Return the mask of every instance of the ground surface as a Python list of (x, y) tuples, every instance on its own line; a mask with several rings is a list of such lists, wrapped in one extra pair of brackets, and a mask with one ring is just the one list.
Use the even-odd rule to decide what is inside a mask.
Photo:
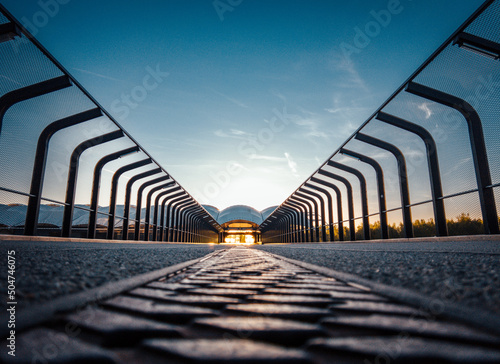
[(500, 242), (456, 242), (370, 243), (266, 245), (259, 248), (276, 254), (341, 271), (355, 274), (368, 279), (391, 285), (403, 287), (432, 296), (464, 304), (476, 308), (480, 308), (500, 314)]
[[(500, 243), (496, 242), (439, 242), (419, 243), (370, 243), (265, 245), (253, 247), (280, 255), (337, 270), (351, 273), (386, 284), (408, 288), (422, 293), (460, 303), (476, 308), (481, 308), (500, 314)], [(42, 242), (0, 242), (1, 259), (7, 259), (7, 250), (16, 250), (16, 289), (20, 307), (49, 300), (53, 298), (99, 286), (109, 281), (114, 281), (204, 256), (216, 249), (227, 248), (223, 246), (192, 244), (121, 244)], [(1, 306), (6, 302), (6, 284), (0, 284)], [(1, 264), (1, 277), (7, 277), (6, 264)]]
[[(18, 241), (12, 242), (0, 241), (0, 259), (6, 262), (8, 250), (15, 250), (16, 262), (16, 291), (19, 307), (25, 306), (35, 302), (40, 303), (56, 297), (78, 292), (102, 285), (109, 281), (115, 281), (159, 269), (203, 256), (217, 249), (217, 245), (185, 244), (128, 244), (114, 243), (110, 244), (94, 243), (40, 242), (26, 242)], [(0, 288), (0, 305), (5, 305), (7, 289), (7, 284), (1, 283)], [(6, 283), (7, 279), (7, 264), (0, 264), (0, 276)]]

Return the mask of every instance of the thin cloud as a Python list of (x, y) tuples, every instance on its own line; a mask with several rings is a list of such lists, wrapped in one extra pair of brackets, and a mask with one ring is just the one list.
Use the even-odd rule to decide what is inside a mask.
[(295, 177), (298, 177), (297, 164), (292, 158), (289, 153), (285, 152), (284, 154), (286, 158), (288, 165), (288, 166), (292, 173)]
[(119, 82), (124, 82), (124, 80), (117, 79), (106, 75), (101, 74), (86, 70), (77, 68), (72, 68), (72, 69), (77, 71), (95, 76), (101, 78)]
[(260, 155), (254, 154), (250, 156), (249, 159), (260, 160), (272, 161), (277, 162), (281, 162), (289, 160), (287, 158), (270, 156), (264, 155)]
[(252, 136), (252, 134), (246, 132), (241, 130), (235, 129), (230, 129), (228, 133), (221, 129), (217, 129), (214, 133), (216, 136), (224, 138), (243, 139), (248, 139), (246, 138)]
[(425, 112), (425, 119), (429, 119), (433, 114), (432, 110), (428, 106), (432, 104), (430, 103), (425, 102), (419, 105), (418, 104), (418, 109), (419, 109)]
[(228, 101), (234, 104), (243, 108), (249, 108), (249, 106), (239, 100), (236, 99), (222, 93), (211, 88), (209, 88), (209, 90), (218, 95), (224, 98)]

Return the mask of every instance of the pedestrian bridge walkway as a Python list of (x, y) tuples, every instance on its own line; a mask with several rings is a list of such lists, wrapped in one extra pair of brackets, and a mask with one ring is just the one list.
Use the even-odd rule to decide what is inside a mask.
[(60, 363), (338, 363), (392, 362), (397, 363), (500, 363), (500, 318), (486, 315), (482, 312), (433, 299), (405, 290), (374, 283), (355, 276), (292, 260), (265, 252), (243, 247), (235, 247), (216, 251), (202, 258), (84, 293), (60, 299), (24, 312), (19, 318), (23, 332), (17, 339), (17, 351), (15, 361), (3, 351), (0, 356), (5, 363), (55, 362)]

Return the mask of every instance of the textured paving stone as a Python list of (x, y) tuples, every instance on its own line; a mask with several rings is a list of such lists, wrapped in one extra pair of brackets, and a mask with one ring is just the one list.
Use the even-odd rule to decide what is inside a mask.
[(272, 285), (256, 284), (248, 283), (250, 284), (229, 283), (218, 283), (208, 286), (211, 288), (215, 288), (236, 289), (240, 289), (257, 290), (261, 290), (270, 287), (274, 286)]
[[(175, 272), (161, 279), (123, 293), (95, 307), (57, 317), (61, 320), (46, 325), (62, 331), (64, 323), (71, 324), (82, 331), (70, 354), (85, 352), (82, 357), (63, 357), (62, 362), (90, 363), (115, 361), (128, 364), (193, 363), (296, 363), (311, 362), (317, 364), (344, 363), (471, 363), (498, 362), (499, 338), (461, 324), (443, 322), (407, 305), (395, 303), (362, 286), (330, 278), (294, 265), (264, 252), (239, 247), (220, 251), (185, 270)], [(47, 336), (47, 329), (39, 329), (42, 336)], [(106, 346), (107, 350), (99, 349), (97, 345)]]
[(234, 298), (219, 296), (196, 295), (187, 293), (182, 295), (173, 295), (169, 292), (157, 289), (139, 288), (128, 292), (130, 295), (160, 300), (166, 302), (187, 304), (190, 305), (196, 305), (204, 307), (216, 308), (220, 308), (227, 304), (238, 303), (239, 301)]
[(287, 295), (267, 294), (269, 295), (262, 294), (247, 297), (249, 302), (262, 302), (292, 304), (297, 304), (307, 306), (325, 307), (332, 303), (332, 299), (321, 297), (314, 297), (298, 295)]
[(71, 363), (80, 364), (95, 363), (102, 364), (115, 363), (115, 358), (111, 352), (93, 345), (88, 344), (76, 338), (77, 332), (72, 330), (67, 333), (60, 332), (49, 329), (42, 328), (38, 328), (29, 331), (18, 336), (16, 342), (15, 358), (7, 354), (7, 349), (3, 344), (0, 353), (0, 358), (3, 363), (52, 363), (56, 364), (63, 363)]
[(329, 317), (322, 320), (321, 323), (326, 326), (338, 329), (350, 329), (351, 334), (356, 332), (355, 329), (359, 331), (368, 330), (372, 333), (390, 333), (396, 335), (401, 332), (407, 333), (413, 336), (418, 336), (460, 340), (468, 342), (480, 342), (494, 344), (500, 346), (499, 338), (484, 333), (460, 324), (443, 322), (437, 322), (431, 318), (427, 319), (421, 318), (383, 315), (371, 315), (369, 316), (341, 317)]
[(294, 305), (283, 304), (263, 303), (252, 303), (246, 304), (228, 305), (226, 308), (227, 312), (237, 314), (259, 315), (267, 317), (274, 317), (286, 319), (292, 319), (310, 321), (316, 321), (319, 319), (332, 314), (332, 312), (326, 309)]
[(358, 293), (352, 292), (345, 292), (329, 291), (329, 296), (337, 300), (341, 300), (344, 301), (348, 300), (365, 301), (386, 302), (389, 300), (388, 299), (378, 295), (369, 293), (362, 292)]
[(328, 297), (330, 296), (328, 291), (315, 289), (310, 289), (303, 287), (305, 288), (300, 289), (296, 288), (268, 288), (262, 291), (263, 294), (272, 294), (293, 295), (302, 295), (319, 296)]
[(100, 309), (87, 309), (77, 313), (66, 316), (65, 320), (78, 326), (98, 333), (103, 336), (105, 345), (128, 345), (132, 342), (139, 341), (146, 337), (167, 337), (172, 338), (181, 337), (180, 331), (176, 326), (151, 320), (136, 317), (125, 314), (108, 311)]
[(330, 310), (341, 312), (346, 312), (361, 313), (370, 314), (377, 313), (398, 315), (415, 316), (425, 316), (425, 313), (417, 309), (399, 304), (395, 303), (378, 302), (362, 301), (348, 301), (344, 303), (336, 303), (330, 306)]
[(243, 298), (250, 295), (254, 295), (258, 293), (256, 290), (227, 288), (199, 288), (195, 289), (191, 289), (186, 292), (192, 294), (212, 295), (230, 297)]
[(177, 283), (156, 282), (152, 282), (148, 284), (145, 287), (163, 289), (169, 291), (184, 291), (191, 288), (197, 288), (197, 286), (196, 285), (192, 285)]
[(213, 329), (217, 329), (243, 339), (252, 338), (250, 339), (262, 340), (289, 345), (296, 345), (304, 342), (309, 338), (314, 337), (323, 336), (323, 333), (319, 326), (295, 321), (264, 317), (228, 317), (220, 317), (196, 319), (194, 324)]
[(265, 363), (273, 364), (284, 363), (297, 364), (308, 363), (307, 356), (304, 352), (297, 350), (287, 349), (272, 345), (237, 339), (225, 340), (166, 340), (154, 339), (145, 341), (144, 345), (148, 348), (172, 355), (193, 363), (208, 363), (212, 364), (225, 363)]
[(135, 314), (141, 314), (148, 317), (156, 319), (163, 320), (170, 322), (185, 322), (197, 317), (217, 316), (217, 312), (213, 310), (205, 308), (182, 305), (160, 303), (150, 300), (142, 299), (131, 297), (126, 297), (120, 296), (107, 301), (102, 305), (127, 311)]
[(468, 363), (472, 364), (483, 363), (500, 363), (500, 351), (495, 350), (488, 348), (466, 345), (462, 343), (456, 343), (401, 336), (399, 337), (367, 337), (315, 339), (309, 343), (308, 349), (321, 349), (336, 353), (352, 354), (364, 357), (367, 361), (375, 360), (379, 362), (402, 363)]
[(301, 289), (308, 289), (329, 290), (343, 292), (364, 292), (359, 289), (338, 283), (333, 285), (331, 284), (312, 284), (307, 282), (299, 283), (292, 283), (284, 282), (276, 285), (275, 288)]
[(135, 296), (136, 296), (161, 299), (171, 296), (175, 296), (177, 293), (174, 291), (170, 291), (162, 289), (148, 288), (136, 288), (136, 289), (129, 291), (128, 294)]

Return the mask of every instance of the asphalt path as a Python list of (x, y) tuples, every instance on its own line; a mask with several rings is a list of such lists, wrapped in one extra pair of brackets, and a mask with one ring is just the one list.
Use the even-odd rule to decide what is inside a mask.
[(34, 242), (22, 241), (0, 241), (1, 260), (6, 263), (0, 265), (0, 277), (3, 281), (0, 285), (0, 305), (4, 306), (7, 301), (7, 276), (8, 272), (7, 257), (8, 251), (14, 250), (16, 263), (15, 276), (16, 296), (19, 308), (36, 303), (41, 303), (57, 297), (79, 292), (102, 285), (108, 282), (130, 277), (205, 256), (220, 247), (216, 245), (200, 244), (157, 244), (99, 243), (51, 242), (41, 241)]
[[(308, 244), (266, 245), (253, 247), (291, 258), (349, 273), (390, 285), (406, 288), (453, 302), (457, 302), (476, 308), (481, 308), (500, 315), (500, 242), (443, 242)], [(19, 307), (45, 302), (54, 298), (100, 286), (105, 283), (130, 277), (201, 257), (216, 250), (229, 247), (222, 245), (185, 244), (143, 244), (0, 241), (1, 259), (7, 263), (7, 251), (15, 250), (16, 265), (15, 273), (16, 297)], [(7, 264), (0, 264), (0, 278), (4, 281), (0, 286), (0, 305), (4, 306), (7, 301)]]
[(279, 244), (261, 246), (260, 249), (290, 258), (353, 274), (382, 283), (405, 288), (438, 298), (493, 312), (500, 315), (500, 241), (450, 242), (433, 242), (387, 243), (296, 244), (283, 245)]

